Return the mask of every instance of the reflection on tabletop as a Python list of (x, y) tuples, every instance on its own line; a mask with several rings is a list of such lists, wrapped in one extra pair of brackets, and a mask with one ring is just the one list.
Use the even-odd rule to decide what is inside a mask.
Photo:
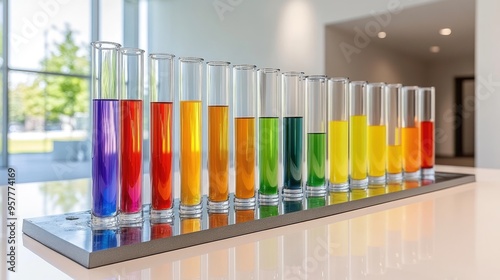
[[(144, 212), (145, 218), (143, 222), (114, 228), (89, 228), (88, 223), (88, 212), (69, 213), (64, 216), (56, 216), (31, 219), (37, 225), (55, 236), (67, 241), (89, 252), (93, 252), (165, 238), (226, 226), (239, 223), (294, 213), (300, 211), (328, 206), (334, 207), (336, 205), (411, 189), (420, 188), (433, 183), (434, 179), (430, 178), (423, 180), (409, 180), (384, 184), (369, 184), (364, 188), (357, 188), (347, 191), (328, 192), (323, 196), (304, 196), (298, 199), (288, 199), (284, 197), (275, 203), (260, 204), (254, 209), (235, 209), (233, 205), (228, 210), (213, 212), (203, 208), (202, 214), (194, 216), (180, 216), (177, 210), (179, 201), (176, 201), (175, 214), (173, 218), (163, 219), (149, 219), (149, 205), (144, 205)], [(367, 230), (363, 223), (359, 225), (360, 229), (355, 231), (356, 234), (362, 234)], [(356, 244), (353, 251), (359, 255), (364, 252), (357, 252), (357, 248), (362, 245)], [(58, 227), (51, 226), (60, 219)], [(383, 243), (373, 239), (373, 243), (378, 244)], [(354, 222), (354, 227), (359, 226)]]
[[(267, 231), (153, 256), (88, 270), (43, 246), (29, 238), (24, 238), (24, 245), (70, 277), (89, 279), (121, 279), (125, 278), (141, 279), (163, 277), (174, 279), (197, 279), (209, 276), (208, 279), (363, 279), (377, 277), (396, 277), (419, 272), (420, 276), (459, 276), (455, 267), (440, 267), (440, 272), (436, 272), (436, 262), (450, 255), (448, 243), (449, 237), (437, 232), (436, 224), (449, 225), (456, 223), (447, 220), (446, 215), (439, 215), (435, 208), (436, 198), (397, 207), (388, 207), (381, 211), (377, 211), (367, 215), (362, 213), (335, 216), (280, 229), (274, 233)], [(237, 210), (234, 215), (218, 214), (210, 215), (206, 225), (199, 219), (183, 219), (176, 225), (169, 223), (154, 223), (142, 228), (141, 236), (143, 240), (167, 237), (173, 234), (193, 232), (205, 227), (217, 227), (233, 222), (242, 223), (257, 218), (260, 210), (255, 211), (249, 210)], [(123, 243), (137, 242), (139, 229), (127, 229), (95, 231), (91, 238), (94, 249), (117, 246)], [(355, 192), (348, 200), (357, 199), (403, 189), (404, 184), (389, 184), (382, 189), (378, 186)], [(464, 264), (470, 263), (471, 257), (464, 253), (474, 247), (474, 241), (469, 239), (461, 241), (469, 245), (457, 249), (458, 262)], [(281, 206), (280, 213), (306, 208), (307, 202), (302, 203), (291, 203), (292, 207)], [(328, 197), (328, 205), (335, 201), (346, 201), (346, 193), (339, 193)], [(454, 227), (458, 228), (471, 223), (474, 215), (465, 215), (464, 220)], [(446, 197), (440, 198), (441, 212), (448, 203), (457, 203)], [(266, 213), (276, 213), (275, 207), (271, 207)], [(179, 231), (175, 232), (175, 226), (179, 226)], [(470, 196), (470, 192), (461, 196)]]
[[(68, 275), (75, 277), (77, 272), (91, 279), (98, 278), (117, 273), (116, 267), (128, 267), (118, 269), (120, 276), (147, 275), (152, 276), (166, 273), (176, 279), (196, 278), (207, 274), (220, 279), (267, 279), (267, 276), (288, 279), (310, 279), (333, 278), (349, 275), (350, 279), (363, 278), (370, 275), (391, 275), (399, 271), (406, 271), (419, 268), (422, 264), (435, 259), (435, 218), (434, 201), (426, 201), (421, 203), (407, 205), (364, 216), (354, 217), (349, 220), (330, 217), (330, 222), (320, 222), (303, 223), (297, 228), (282, 228), (280, 236), (266, 232), (236, 238), (136, 260), (129, 262), (88, 270), (37, 243), (29, 238), (24, 238), (25, 246)], [(88, 242), (92, 249), (96, 250), (138, 242), (138, 235), (144, 241), (212, 227), (222, 226), (226, 223), (242, 223), (259, 217), (259, 207), (255, 210), (239, 210), (227, 215), (210, 215), (205, 222), (198, 219), (186, 219), (172, 223), (157, 223), (145, 224), (140, 230), (132, 228), (113, 230), (95, 231)], [(366, 189), (349, 194), (343, 193), (330, 193), (327, 199), (327, 205), (403, 190), (407, 184), (391, 184), (383, 186), (371, 186)], [(280, 204), (279, 214), (292, 212), (296, 209), (307, 209), (307, 199), (301, 203), (293, 202)], [(276, 213), (275, 207), (271, 207), (267, 213)]]

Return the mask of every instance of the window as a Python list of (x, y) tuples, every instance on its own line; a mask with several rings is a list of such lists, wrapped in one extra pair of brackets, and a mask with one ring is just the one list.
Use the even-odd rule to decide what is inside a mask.
[(8, 75), (9, 83), (9, 94), (8, 151), (12, 160), (17, 163), (33, 160), (26, 154), (37, 154), (42, 161), (73, 161), (86, 158), (77, 144), (88, 139), (89, 107), (89, 88), (88, 84), (89, 68), (89, 55), (91, 12), (91, 0), (53, 1), (17, 0), (10, 2), (9, 60), (10, 70)]
[[(42, 71), (48, 71), (42, 61), (50, 56), (55, 50), (57, 44), (64, 41), (67, 30), (71, 32), (73, 42), (79, 48), (86, 51), (89, 45), (91, 37), (90, 34), (91, 16), (90, 14), (91, 0), (51, 1), (25, 0), (17, 0), (13, 1), (9, 1), (10, 6), (9, 21), (10, 30), (9, 31), (9, 67), (15, 69), (25, 69)], [(65, 73), (70, 73), (71, 69), (60, 69)]]
[[(41, 174), (39, 178), (31, 174), (30, 170), (24, 170), (24, 174), (30, 174), (29, 181), (39, 181), (65, 179), (83, 177), (90, 176), (90, 166), (88, 161), (90, 156), (90, 89), (89, 85), (90, 65), (90, 42), (94, 40), (106, 40), (143, 48), (147, 46), (147, 1), (107, 0), (14, 0), (0, 0), (0, 25), (4, 35), (0, 45), (0, 57), (5, 49), (8, 56), (8, 67), (0, 60), (0, 126), (3, 132), (0, 141), (0, 150), (1, 166), (21, 166), (26, 169), (30, 166), (40, 169), (37, 173)], [(2, 106), (5, 100), (8, 100), (8, 109)], [(76, 172), (60, 172), (71, 169)], [(8, 26), (4, 26), (2, 22), (9, 22)]]

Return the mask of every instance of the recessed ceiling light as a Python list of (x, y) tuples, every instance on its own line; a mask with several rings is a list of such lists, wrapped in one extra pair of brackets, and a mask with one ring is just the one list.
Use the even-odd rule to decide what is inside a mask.
[(386, 38), (387, 35), (386, 32), (379, 32), (378, 34), (378, 38), (382, 38), (380, 39)]
[(444, 29), (440, 29), (439, 32), (440, 35), (447, 36), (451, 34), (452, 32), (450, 28), (442, 28)]
[(431, 53), (438, 53), (440, 51), (440, 47), (438, 46), (431, 46), (429, 49)]

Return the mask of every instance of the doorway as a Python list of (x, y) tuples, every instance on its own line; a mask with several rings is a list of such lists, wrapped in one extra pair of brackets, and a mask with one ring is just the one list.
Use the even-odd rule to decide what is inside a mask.
[(455, 122), (456, 126), (455, 131), (455, 157), (470, 157), (474, 158), (475, 144), (475, 94), (474, 90), (475, 86), (475, 82), (474, 77), (455, 77), (455, 105), (456, 103)]

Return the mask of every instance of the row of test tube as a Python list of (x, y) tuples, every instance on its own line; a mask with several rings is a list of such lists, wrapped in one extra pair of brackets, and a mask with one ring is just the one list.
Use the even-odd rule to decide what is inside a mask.
[[(273, 205), (278, 203), (280, 188), (285, 200), (300, 200), (304, 196), (324, 196), (327, 191), (344, 191), (355, 188), (367, 188), (368, 182), (377, 183), (405, 178), (420, 178), (421, 166), (427, 175), (433, 174), (434, 142), (434, 89), (350, 81), (346, 78), (328, 78), (322, 75), (305, 76), (302, 72), (280, 73), (279, 69), (266, 68), (258, 69), (253, 65), (238, 65), (217, 61), (205, 63), (202, 58), (182, 57), (178, 59), (169, 54), (150, 54), (148, 59), (150, 107), (150, 154), (151, 218), (170, 218), (173, 214), (174, 141), (179, 141), (180, 196), (180, 215), (189, 216), (202, 215), (202, 129), (204, 122), (202, 117), (203, 81), (205, 76), (208, 112), (208, 211), (223, 212), (229, 210), (229, 165), (230, 157), (229, 124), (232, 116), (234, 130), (235, 208), (252, 210), (256, 203)], [(92, 156), (92, 224), (97, 227), (141, 222), (143, 215), (142, 211), (144, 56), (144, 50), (123, 47), (118, 44), (109, 42), (92, 42), (92, 85), (93, 105)], [(179, 136), (174, 139), (174, 99), (177, 78), (180, 105)], [(283, 172), (280, 176), (280, 148), (282, 153)], [(230, 116), (230, 95), (232, 95), (232, 115)], [(283, 186), (279, 185), (281, 175)], [(178, 60), (178, 72), (175, 66)]]

